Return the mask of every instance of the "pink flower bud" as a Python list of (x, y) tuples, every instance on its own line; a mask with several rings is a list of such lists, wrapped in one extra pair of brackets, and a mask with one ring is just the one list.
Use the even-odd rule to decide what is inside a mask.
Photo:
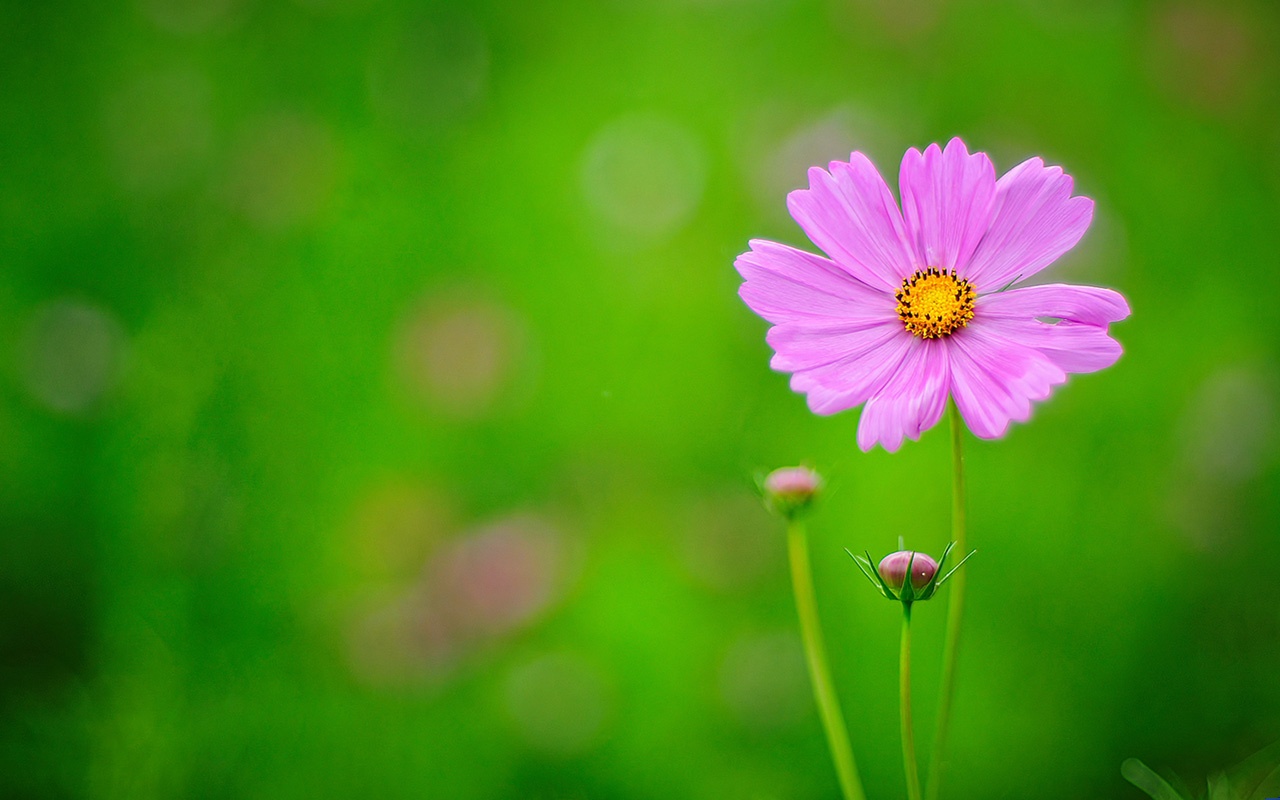
[(767, 506), (786, 517), (791, 518), (807, 508), (822, 487), (822, 479), (816, 472), (808, 468), (797, 466), (777, 469), (767, 476), (762, 486)]
[(904, 586), (909, 562), (912, 570), (911, 582), (914, 589), (920, 589), (927, 585), (937, 572), (938, 564), (934, 559), (926, 554), (912, 551), (898, 551), (888, 555), (879, 563), (879, 572), (887, 584), (896, 592)]

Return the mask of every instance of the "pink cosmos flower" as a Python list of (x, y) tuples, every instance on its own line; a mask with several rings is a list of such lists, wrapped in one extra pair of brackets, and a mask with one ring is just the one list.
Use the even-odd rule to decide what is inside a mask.
[(1093, 200), (1072, 195), (1072, 178), (1032, 157), (998, 179), (986, 153), (970, 153), (958, 137), (946, 146), (907, 150), (900, 169), (901, 208), (873, 164), (862, 154), (809, 171), (810, 187), (788, 195), (789, 213), (828, 258), (766, 240), (754, 240), (734, 264), (745, 280), (738, 292), (750, 308), (774, 325), (766, 336), (775, 353), (770, 366), (791, 374), (791, 389), (806, 394), (811, 411), (826, 415), (864, 404), (856, 439), (864, 452), (878, 443), (891, 453), (938, 422), (950, 395), (970, 429), (980, 438), (1002, 437), (1011, 421), (1027, 421), (1034, 401), (1044, 400), (1071, 373), (1093, 372), (1114, 364), (1123, 350), (1108, 334), (1108, 325), (1130, 315), (1128, 304), (1118, 292), (1102, 288), (1056, 284), (1010, 288), (1044, 269), (1078, 242), (1092, 220)]

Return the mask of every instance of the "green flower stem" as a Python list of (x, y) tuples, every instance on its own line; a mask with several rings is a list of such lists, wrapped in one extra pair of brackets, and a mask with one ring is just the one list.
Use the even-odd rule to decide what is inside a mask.
[[(937, 800), (943, 767), (954, 692), (958, 649), (964, 606), (966, 579), (965, 570), (956, 571), (950, 583), (951, 588), (943, 653), (943, 664), (940, 687), (937, 722), (926, 787), (928, 800)], [(964, 425), (953, 398), (948, 404), (948, 409), (952, 440), (953, 481), (952, 529), (951, 539), (956, 543), (956, 551), (962, 554), (966, 553), (965, 531), (965, 485), (963, 463), (962, 444)]]
[(844, 799), (849, 800), (866, 800), (841, 710), (831, 677), (819, 621), (810, 565), (806, 532), (803, 523), (792, 520), (788, 530), (788, 542), (793, 586), (806, 656), (815, 696)]
[(911, 709), (910, 668), (910, 636), (911, 604), (903, 603), (904, 610), (900, 652), (900, 701), (903, 756), (907, 782), (908, 800), (921, 800), (922, 794), (915, 748), (915, 743)]

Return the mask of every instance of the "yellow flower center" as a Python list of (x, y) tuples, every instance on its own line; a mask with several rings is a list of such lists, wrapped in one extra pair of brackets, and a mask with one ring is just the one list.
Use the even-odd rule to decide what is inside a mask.
[(904, 280), (902, 286), (896, 293), (897, 304), (896, 311), (910, 333), (925, 339), (942, 338), (967, 325), (973, 317), (976, 292), (969, 281), (957, 277), (954, 270), (947, 272), (930, 266), (927, 270), (918, 271), (908, 279)]

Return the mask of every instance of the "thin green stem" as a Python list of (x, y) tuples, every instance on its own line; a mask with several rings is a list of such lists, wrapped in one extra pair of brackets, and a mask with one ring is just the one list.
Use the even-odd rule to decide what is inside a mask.
[(849, 800), (866, 800), (851, 747), (843, 716), (831, 677), (819, 621), (810, 565), (806, 532), (802, 522), (791, 521), (788, 531), (788, 542), (794, 592), (806, 656), (815, 696), (844, 799)]
[(911, 708), (910, 647), (910, 622), (911, 608), (910, 604), (903, 604), (904, 611), (900, 652), (900, 701), (903, 756), (907, 782), (908, 800), (921, 800), (922, 795), (917, 761)]
[[(955, 684), (956, 668), (965, 597), (966, 573), (960, 569), (949, 582), (950, 595), (943, 651), (943, 663), (940, 687), (937, 722), (926, 787), (928, 800), (937, 800), (945, 758), (945, 750), (949, 728)], [(965, 485), (962, 448), (963, 424), (956, 403), (952, 399), (948, 405), (952, 444), (953, 478), (952, 539), (956, 544), (956, 551), (962, 555), (966, 552), (965, 531)]]

